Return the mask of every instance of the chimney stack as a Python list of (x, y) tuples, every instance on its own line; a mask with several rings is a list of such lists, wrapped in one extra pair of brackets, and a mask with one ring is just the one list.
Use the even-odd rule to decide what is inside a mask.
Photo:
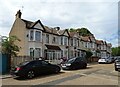
[(60, 30), (60, 27), (54, 27), (55, 30)]
[(18, 13), (14, 16), (16, 16), (16, 20), (18, 18), (22, 18), (21, 17), (22, 14), (20, 10), (16, 12)]

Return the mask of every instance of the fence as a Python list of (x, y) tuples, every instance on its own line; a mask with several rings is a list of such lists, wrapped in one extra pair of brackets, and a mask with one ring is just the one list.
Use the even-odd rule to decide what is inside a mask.
[[(11, 67), (14, 67), (19, 64), (23, 62), (28, 61), (36, 60), (37, 59), (29, 56), (16, 56), (18, 57), (11, 58)], [(49, 59), (51, 58), (44, 60), (47, 61), (52, 64), (60, 64), (61, 60), (59, 59)]]
[(35, 59), (29, 56), (16, 56), (18, 57), (13, 57), (11, 60), (11, 67), (13, 67), (23, 62), (28, 61), (35, 60)]

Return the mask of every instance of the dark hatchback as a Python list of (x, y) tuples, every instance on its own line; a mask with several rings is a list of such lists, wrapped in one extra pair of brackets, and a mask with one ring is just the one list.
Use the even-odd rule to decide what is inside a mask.
[(59, 73), (61, 69), (59, 66), (51, 64), (43, 60), (33, 60), (35, 61), (24, 62), (20, 64), (14, 68), (11, 69), (11, 75), (14, 77), (22, 77), (33, 78), (35, 76), (42, 74), (57, 73)]
[(65, 63), (61, 65), (63, 70), (68, 70), (68, 69), (72, 70), (77, 69), (82, 69), (87, 67), (87, 63), (85, 59), (86, 58), (80, 57), (76, 57), (74, 58), (68, 59)]

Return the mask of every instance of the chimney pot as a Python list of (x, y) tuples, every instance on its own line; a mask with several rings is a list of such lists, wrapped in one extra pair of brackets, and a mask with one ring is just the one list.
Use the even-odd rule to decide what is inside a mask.
[(18, 18), (22, 18), (21, 17), (22, 14), (20, 10), (16, 12), (18, 13), (14, 16), (16, 16), (16, 20)]

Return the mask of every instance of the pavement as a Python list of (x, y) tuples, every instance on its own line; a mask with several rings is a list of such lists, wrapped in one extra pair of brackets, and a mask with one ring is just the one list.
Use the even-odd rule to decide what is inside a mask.
[[(13, 77), (8, 73), (9, 74), (0, 75), (0, 79), (4, 79), (11, 78)], [(86, 64), (89, 66), (91, 65), (95, 65), (99, 63), (96, 62), (93, 62), (91, 63)]]
[(13, 77), (9, 74), (3, 74), (5, 75), (0, 75), (0, 79), (4, 79), (11, 78)]

